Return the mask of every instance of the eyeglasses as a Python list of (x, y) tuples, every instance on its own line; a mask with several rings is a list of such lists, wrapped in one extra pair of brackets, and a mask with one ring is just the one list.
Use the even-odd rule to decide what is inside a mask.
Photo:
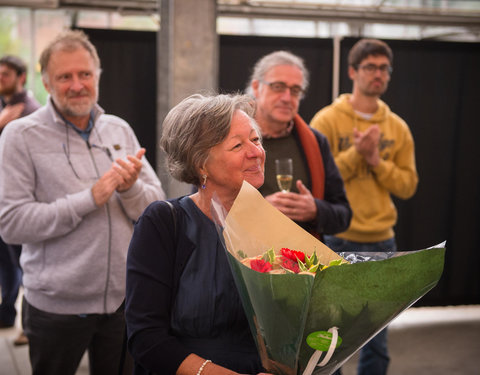
[(387, 74), (391, 75), (393, 71), (393, 68), (389, 65), (386, 64), (378, 66), (374, 64), (365, 64), (367, 65), (363, 65), (357, 66), (357, 69), (362, 69), (365, 73), (373, 75), (378, 70), (383, 74)]
[(269, 82), (261, 80), (261, 82), (269, 86), (272, 91), (278, 93), (282, 93), (289, 89), (292, 96), (297, 97), (301, 96), (304, 92), (304, 90), (301, 86), (297, 85), (289, 86), (285, 83), (280, 81), (276, 82)]
[[(91, 173), (74, 167), (74, 163), (72, 163), (72, 159), (78, 159), (78, 157), (73, 158), (70, 151), (69, 132), (69, 128), (66, 124), (66, 145), (64, 142), (62, 145), (64, 153), (67, 159), (67, 161), (72, 170), (73, 173), (78, 180), (85, 181), (91, 181), (98, 180), (100, 175), (94, 162), (95, 170), (95, 175), (88, 174)], [(110, 150), (107, 146), (92, 144), (87, 140), (86, 145), (90, 150), (93, 148), (103, 151), (112, 163), (114, 160), (112, 154)], [(82, 163), (78, 162), (79, 167)], [(83, 159), (83, 153), (81, 157)]]
[[(73, 158), (70, 152), (70, 147), (67, 139), (67, 144), (63, 143), (62, 145), (64, 153), (67, 159), (67, 161), (73, 173), (78, 180), (85, 181), (91, 181), (98, 180), (99, 176), (95, 166), (96, 171), (95, 175), (92, 174), (87, 176), (88, 172), (82, 169), (78, 169), (74, 167), (74, 163), (71, 162)], [(87, 143), (87, 145), (90, 149), (95, 148), (100, 150), (104, 152), (113, 163), (113, 158), (110, 150), (105, 146), (99, 146), (95, 144), (91, 144)], [(76, 164), (81, 165), (77, 157)], [(83, 153), (82, 156), (83, 159)]]

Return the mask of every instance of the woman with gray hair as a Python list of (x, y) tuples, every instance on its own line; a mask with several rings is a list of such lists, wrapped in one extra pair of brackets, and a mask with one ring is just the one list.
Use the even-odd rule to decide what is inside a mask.
[(127, 262), (126, 316), (128, 332), (128, 348), (135, 361), (135, 374), (197, 375), (220, 374), (257, 374), (263, 370), (223, 248), (218, 237), (210, 209), (211, 200), (214, 193), (228, 211), (245, 180), (257, 188), (263, 184), (265, 155), (257, 125), (252, 117), (254, 108), (250, 97), (242, 95), (215, 95), (211, 96), (193, 95), (184, 100), (170, 111), (164, 120), (161, 146), (167, 155), (168, 169), (175, 179), (198, 186), (198, 191), (191, 195), (151, 204), (137, 222), (130, 246)]

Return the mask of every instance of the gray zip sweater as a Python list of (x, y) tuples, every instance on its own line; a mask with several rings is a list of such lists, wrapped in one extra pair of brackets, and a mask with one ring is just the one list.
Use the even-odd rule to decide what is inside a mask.
[(95, 205), (91, 191), (92, 185), (112, 166), (112, 160), (135, 154), (140, 147), (131, 127), (120, 118), (105, 114), (98, 105), (94, 110), (94, 125), (87, 143), (71, 126), (65, 124), (54, 108), (49, 97), (47, 105), (28, 116), (12, 122), (5, 128), (0, 138), (0, 234), (6, 243), (23, 243), (21, 259), (25, 297), (29, 303), (39, 309), (53, 313), (66, 314), (110, 313), (116, 310), (124, 299), (126, 254), (133, 230), (133, 224), (150, 202), (166, 198), (154, 171), (145, 158), (139, 178), (129, 190), (121, 193), (115, 192), (106, 205), (99, 207)]

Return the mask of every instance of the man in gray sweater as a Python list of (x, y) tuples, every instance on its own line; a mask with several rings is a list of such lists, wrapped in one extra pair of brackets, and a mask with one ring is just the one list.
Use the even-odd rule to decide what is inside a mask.
[(0, 140), (0, 234), (7, 243), (23, 243), (21, 262), (24, 273), (24, 326), (30, 345), (30, 358), (33, 374), (74, 375), (85, 350), (89, 351), (91, 374), (117, 374), (124, 329), (123, 311), (119, 308), (124, 298), (126, 254), (135, 221), (150, 202), (165, 198), (160, 182), (151, 166), (144, 157), (145, 149), (141, 148), (131, 126), (116, 116), (106, 115), (97, 103), (100, 62), (95, 48), (81, 31), (68, 31), (61, 34), (46, 47), (40, 58), (43, 84), (50, 95), (46, 105), (30, 115), (14, 121), (5, 127)]

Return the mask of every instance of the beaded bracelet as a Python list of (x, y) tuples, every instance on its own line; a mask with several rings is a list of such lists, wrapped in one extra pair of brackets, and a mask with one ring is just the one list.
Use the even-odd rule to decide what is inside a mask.
[(212, 361), (207, 359), (207, 360), (204, 361), (200, 367), (196, 375), (201, 375), (202, 372), (204, 368), (207, 364), (212, 362)]

